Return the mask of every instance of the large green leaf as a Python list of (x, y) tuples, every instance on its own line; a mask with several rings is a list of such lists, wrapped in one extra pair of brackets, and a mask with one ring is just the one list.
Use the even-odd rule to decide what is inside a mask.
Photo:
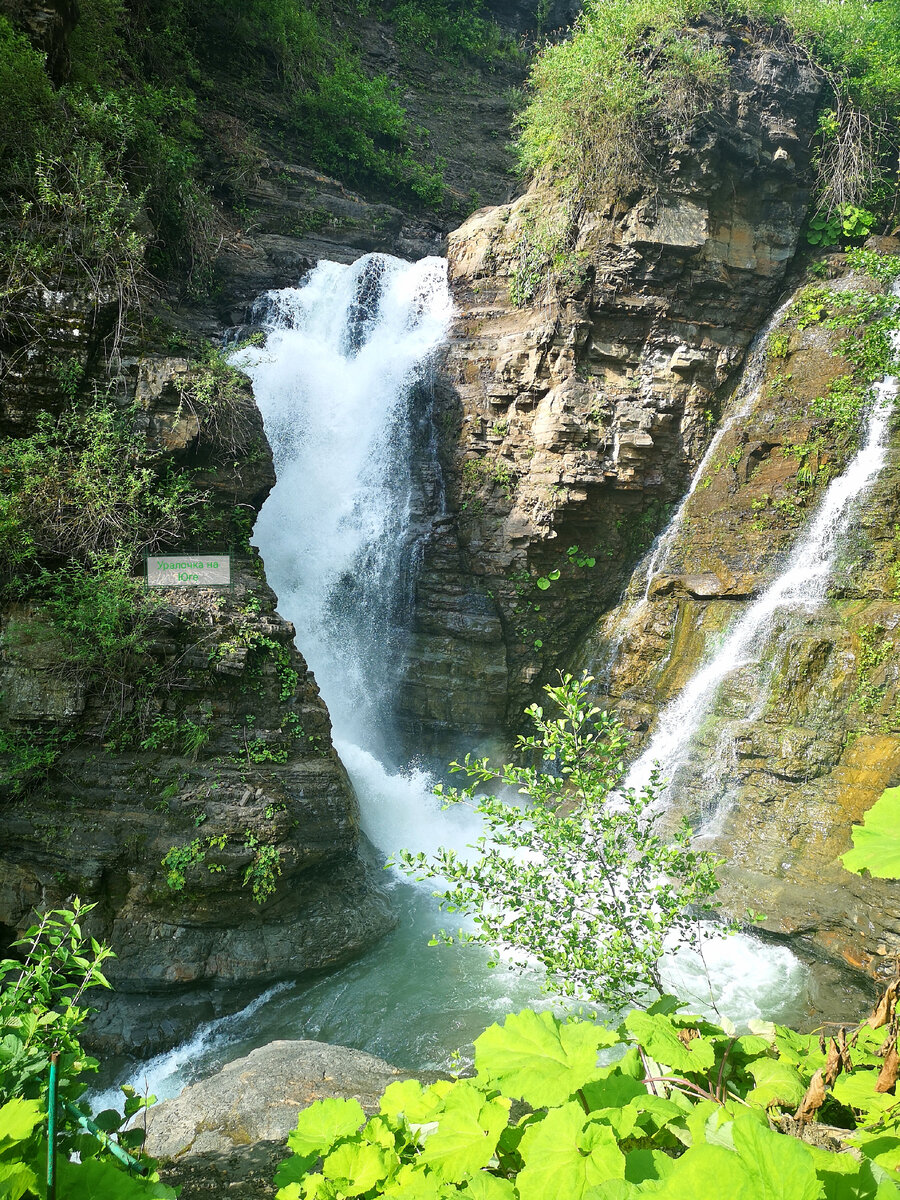
[(38, 1101), (15, 1098), (0, 1107), (0, 1144), (25, 1141), (30, 1137), (34, 1129), (44, 1117)]
[(713, 1044), (700, 1036), (686, 1045), (678, 1036), (678, 1029), (670, 1018), (663, 1014), (652, 1014), (636, 1010), (626, 1016), (625, 1025), (646, 1051), (658, 1062), (679, 1071), (702, 1072), (711, 1068), (715, 1060)]
[(34, 1170), (27, 1163), (20, 1161), (0, 1162), (0, 1200), (19, 1200), (26, 1195), (30, 1196), (38, 1191), (38, 1178)]
[(787, 1063), (767, 1058), (759, 1058), (747, 1065), (747, 1069), (754, 1079), (756, 1086), (747, 1097), (748, 1101), (754, 1102), (766, 1107), (774, 1105), (785, 1107), (797, 1107), (806, 1092), (806, 1087), (798, 1071)]
[(443, 1200), (447, 1197), (460, 1195), (455, 1188), (442, 1184), (433, 1174), (424, 1172), (411, 1164), (403, 1167), (394, 1180), (380, 1193), (391, 1200)]
[(466, 1189), (463, 1194), (470, 1200), (516, 1200), (516, 1191), (512, 1182), (483, 1172), (477, 1174), (466, 1179)]
[(460, 1182), (468, 1175), (473, 1175), (487, 1165), (494, 1155), (501, 1132), (506, 1128), (509, 1118), (509, 1101), (501, 1098), (487, 1100), (483, 1091), (469, 1081), (459, 1081), (447, 1095), (443, 1111), (438, 1115), (438, 1128), (427, 1136), (420, 1160), (429, 1166), (438, 1178), (445, 1182)]
[(63, 1155), (57, 1158), (58, 1195), (62, 1197), (76, 1197), (80, 1200), (148, 1200), (152, 1197), (170, 1200), (176, 1200), (177, 1194), (173, 1189), (162, 1184), (130, 1175), (111, 1164), (110, 1160), (92, 1158), (80, 1163), (69, 1162)]
[(578, 1103), (568, 1103), (550, 1111), (544, 1119), (526, 1130), (519, 1147), (525, 1165), (517, 1179), (517, 1187), (521, 1200), (582, 1200), (588, 1190), (608, 1179), (624, 1179), (625, 1159), (610, 1128), (587, 1117)]
[(674, 1169), (660, 1183), (652, 1194), (660, 1200), (764, 1200), (764, 1195), (757, 1192), (747, 1166), (737, 1154), (722, 1147), (700, 1143), (692, 1148), (676, 1161)]
[(299, 1113), (297, 1127), (288, 1135), (288, 1145), (296, 1154), (307, 1155), (314, 1153), (318, 1156), (328, 1151), (338, 1139), (355, 1133), (365, 1120), (365, 1113), (356, 1099), (328, 1098), (314, 1103)]
[(342, 1192), (349, 1196), (356, 1196), (366, 1192), (395, 1173), (399, 1166), (399, 1160), (396, 1153), (383, 1147), (360, 1142), (345, 1142), (338, 1146), (325, 1158), (322, 1170), (324, 1176), (337, 1182)]
[(886, 789), (872, 807), (865, 813), (862, 826), (852, 826), (853, 848), (842, 856), (843, 865), (849, 871), (859, 874), (866, 872), (877, 878), (900, 879), (900, 786)]
[(807, 1147), (799, 1140), (776, 1133), (748, 1115), (742, 1115), (734, 1120), (733, 1135), (735, 1148), (753, 1180), (753, 1200), (818, 1200), (821, 1194), (821, 1185), (816, 1175), (814, 1160)]
[(491, 1026), (475, 1041), (475, 1063), (477, 1072), (506, 1096), (523, 1100), (536, 1107), (559, 1105), (596, 1074), (598, 1049), (618, 1043), (619, 1039), (615, 1033), (592, 1022), (580, 1021), (561, 1022), (550, 1013), (525, 1010), (506, 1018), (505, 1024)]

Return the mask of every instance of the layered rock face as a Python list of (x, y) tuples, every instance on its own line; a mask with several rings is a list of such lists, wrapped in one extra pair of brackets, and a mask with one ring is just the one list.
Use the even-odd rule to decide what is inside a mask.
[[(233, 588), (161, 588), (142, 616), (142, 664), (147, 674), (120, 686), (89, 663), (73, 661), (64, 636), (33, 603), (9, 602), (0, 614), (0, 725), (3, 731), (4, 836), (0, 845), (0, 927), (7, 942), (40, 911), (75, 894), (97, 906), (88, 924), (93, 935), (110, 941), (117, 954), (108, 973), (117, 993), (115, 1007), (96, 1025), (96, 1039), (107, 1049), (127, 1046), (149, 1052), (176, 1041), (203, 1019), (243, 1002), (252, 987), (338, 964), (369, 946), (393, 924), (389, 906), (361, 859), (357, 800), (331, 745), (330, 719), (312, 676), (294, 645), (294, 628), (279, 615), (259, 557), (248, 548), (204, 544), (187, 550), (233, 552)], [(163, 478), (182, 473), (208, 515), (240, 512), (250, 525), (274, 481), (271, 455), (249, 385), (234, 381), (227, 400), (205, 407), (193, 389), (205, 370), (189, 350), (176, 355), (131, 331), (120, 346), (114, 400), (145, 449), (146, 464)], [(23, 371), (11, 356), (0, 425), (14, 437), (30, 433), (41, 411), (67, 409), (53, 366), (80, 338), (85, 357), (102, 374), (107, 364), (89, 351), (104, 305), (75, 289), (36, 297), (31, 323), (42, 334)], [(47, 769), (16, 776), (25, 746), (49, 744), (57, 755)]]
[[(824, 600), (778, 608), (716, 692), (693, 740), (683, 748), (671, 777), (672, 818), (687, 816), (726, 858), (724, 902), (739, 915), (749, 907), (767, 914), (764, 929), (812, 939), (819, 948), (875, 975), (891, 970), (900, 945), (900, 889), (895, 882), (860, 878), (843, 870), (839, 858), (851, 845), (851, 829), (900, 773), (897, 568), (900, 491), (896, 421), (880, 474), (849, 508), (846, 526), (836, 541)], [(651, 578), (640, 572), (625, 601), (598, 626), (580, 657), (582, 666), (605, 665), (603, 694), (641, 739), (655, 728), (660, 710), (711, 660), (728, 632), (781, 573), (823, 501), (828, 482), (843, 473), (857, 445), (837, 438), (823, 401), (853, 369), (840, 349), (860, 334), (859, 326), (841, 324), (833, 294), (880, 292), (880, 286), (832, 254), (826, 277), (800, 289), (763, 349), (764, 370), (744, 415), (725, 430), (657, 559)], [(900, 252), (896, 239), (872, 240), (882, 253)]]
[[(711, 27), (710, 36), (729, 55), (729, 79), (715, 110), (695, 118), (681, 140), (661, 148), (656, 184), (618, 201), (565, 211), (557, 192), (538, 183), (513, 204), (478, 212), (449, 238), (450, 274), (459, 311), (438, 392), (438, 421), (444, 437), (450, 514), (436, 520), (418, 586), (416, 639), (401, 704), (409, 743), (440, 754), (460, 739), (515, 724), (536, 686), (566, 662), (578, 638), (615, 600), (641, 550), (649, 544), (697, 463), (748, 343), (777, 301), (807, 208), (809, 147), (819, 86), (816, 74), (769, 34)], [(532, 277), (540, 227), (568, 221), (567, 254), (551, 288)], [(510, 299), (531, 292), (535, 298), (523, 308)]]

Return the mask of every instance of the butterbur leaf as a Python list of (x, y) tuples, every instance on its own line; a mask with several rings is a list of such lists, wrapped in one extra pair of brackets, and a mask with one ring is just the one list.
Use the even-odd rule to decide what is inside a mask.
[(365, 1120), (364, 1110), (356, 1099), (327, 1098), (314, 1103), (299, 1113), (297, 1127), (288, 1135), (288, 1147), (296, 1153), (303, 1155), (314, 1153), (318, 1156), (328, 1151), (338, 1139), (355, 1133)]
[(812, 1156), (806, 1146), (798, 1140), (775, 1132), (747, 1115), (741, 1115), (734, 1121), (733, 1136), (735, 1147), (754, 1182), (753, 1200), (819, 1200), (821, 1189)]
[(38, 1181), (36, 1173), (26, 1163), (19, 1161), (11, 1162), (0, 1162), (0, 1197), (4, 1200), (18, 1200), (27, 1194), (29, 1197), (38, 1192)]
[(516, 1192), (512, 1182), (484, 1172), (479, 1173), (466, 1179), (466, 1189), (463, 1194), (471, 1200), (515, 1200)]
[(403, 1167), (395, 1178), (385, 1188), (381, 1195), (390, 1200), (443, 1200), (447, 1197), (460, 1195), (456, 1189), (444, 1186), (433, 1174), (423, 1172), (410, 1165)]
[(748, 1064), (747, 1071), (753, 1076), (756, 1086), (746, 1099), (766, 1107), (777, 1105), (783, 1107), (794, 1107), (802, 1101), (805, 1090), (802, 1079), (795, 1068), (786, 1063), (766, 1058), (760, 1058)]
[(625, 1159), (610, 1128), (587, 1118), (579, 1104), (571, 1102), (550, 1110), (544, 1119), (526, 1129), (519, 1148), (525, 1164), (517, 1179), (517, 1188), (521, 1200), (582, 1200), (590, 1189), (611, 1178), (624, 1179)]
[(875, 877), (900, 880), (900, 786), (886, 789), (878, 800), (864, 815), (862, 826), (852, 826), (853, 848), (842, 856), (843, 866), (849, 871), (859, 874), (864, 871)]
[(0, 1144), (7, 1142), (21, 1142), (29, 1138), (33, 1130), (44, 1119), (38, 1101), (15, 1098), (0, 1107)]
[(663, 1014), (651, 1014), (634, 1010), (626, 1016), (625, 1025), (653, 1059), (678, 1071), (702, 1072), (712, 1067), (714, 1062), (714, 1050), (711, 1043), (701, 1038), (693, 1040), (688, 1048), (678, 1037), (678, 1031), (671, 1020)]
[[(675, 1161), (674, 1169), (650, 1193), (662, 1200), (770, 1200), (769, 1195), (755, 1192), (747, 1166), (736, 1153), (718, 1146), (698, 1144)], [(654, 1185), (648, 1181), (642, 1188), (642, 1193)]]
[(393, 1082), (387, 1087), (382, 1096), (380, 1104), (380, 1112), (384, 1115), (394, 1118), (406, 1113), (410, 1108), (421, 1104), (424, 1089), (419, 1081), (415, 1079)]
[(340, 1190), (350, 1196), (357, 1196), (370, 1190), (394, 1173), (399, 1166), (399, 1160), (395, 1152), (382, 1147), (360, 1142), (344, 1142), (325, 1158), (322, 1170), (323, 1176), (338, 1183)]
[(509, 1101), (501, 1099), (486, 1100), (484, 1093), (474, 1085), (461, 1080), (447, 1097), (443, 1111), (439, 1115), (437, 1129), (428, 1136), (420, 1158), (443, 1182), (459, 1182), (467, 1175), (474, 1174), (487, 1165), (494, 1155), (501, 1132), (507, 1126), (509, 1117)]
[(277, 1167), (274, 1179), (275, 1184), (280, 1188), (286, 1188), (289, 1184), (302, 1182), (310, 1170), (314, 1167), (320, 1156), (315, 1152), (308, 1155), (302, 1155), (294, 1154), (281, 1162)]
[(558, 1105), (596, 1075), (598, 1049), (618, 1043), (619, 1039), (615, 1033), (592, 1022), (582, 1021), (561, 1022), (550, 1013), (525, 1010), (507, 1017), (504, 1024), (491, 1026), (475, 1042), (475, 1063), (478, 1074), (507, 1096), (523, 1100), (536, 1107)]

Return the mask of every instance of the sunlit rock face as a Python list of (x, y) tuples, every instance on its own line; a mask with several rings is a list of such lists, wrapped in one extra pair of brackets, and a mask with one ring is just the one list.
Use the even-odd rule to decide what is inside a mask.
[[(787, 51), (738, 31), (711, 27), (710, 34), (729, 54), (731, 79), (718, 109), (699, 118), (669, 145), (661, 146), (655, 185), (608, 203), (582, 198), (571, 234), (568, 268), (558, 272), (557, 286), (517, 308), (529, 231), (560, 209), (557, 192), (539, 182), (512, 204), (479, 211), (449, 238), (450, 275), (458, 312), (438, 391), (438, 424), (443, 438), (448, 512), (436, 521), (418, 587), (417, 640), (402, 700), (409, 742), (441, 753), (459, 730), (476, 739), (499, 725), (514, 725), (537, 684), (551, 677), (595, 619), (616, 600), (630, 570), (686, 487), (752, 337), (776, 305), (809, 202), (809, 145), (819, 84), (813, 72)], [(558, 572), (549, 589), (536, 590), (532, 579)]]

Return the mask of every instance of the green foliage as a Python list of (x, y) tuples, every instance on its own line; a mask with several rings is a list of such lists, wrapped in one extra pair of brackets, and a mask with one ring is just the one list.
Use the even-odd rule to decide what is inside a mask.
[[(620, 789), (627, 736), (619, 723), (588, 700), (591, 677), (562, 676), (560, 686), (544, 688), (560, 715), (550, 719), (538, 705), (526, 710), (536, 732), (516, 740), (523, 758), (539, 765), (491, 767), (487, 759), (467, 759), (450, 767), (475, 781), (466, 790), (436, 788), (447, 803), (470, 803), (484, 818), (485, 830), (476, 843), (477, 857), (466, 862), (444, 848), (433, 856), (400, 852), (403, 869), (417, 877), (442, 881), (441, 907), (471, 914), (477, 931), (459, 933), (458, 940), (487, 944), (495, 961), (503, 950), (521, 967), (534, 957), (548, 969), (554, 989), (615, 1008), (659, 986), (658, 964), (666, 939), (689, 943), (699, 937), (696, 916), (717, 890), (714, 858), (691, 848), (689, 828), (683, 826), (669, 843), (658, 834), (659, 806), (655, 783), (641, 793)], [(516, 790), (526, 801), (518, 804), (475, 793), (488, 782)], [(454, 941), (448, 933), (441, 933), (440, 941)]]
[(853, 848), (842, 856), (844, 868), (857, 874), (867, 874), (879, 878), (900, 879), (900, 787), (887, 788), (872, 807), (865, 813), (862, 825), (854, 825), (852, 830)]
[(404, 47), (427, 48), (437, 56), (454, 61), (471, 57), (489, 63), (500, 60), (521, 58), (521, 52), (513, 39), (502, 32), (496, 22), (487, 15), (482, 0), (401, 0), (384, 8), (384, 15), (393, 25), (398, 42)]
[[(144, 1135), (141, 1129), (123, 1130), (123, 1124), (155, 1099), (138, 1097), (126, 1087), (125, 1117), (110, 1109), (96, 1117), (96, 1132), (85, 1132), (76, 1122), (90, 1111), (79, 1099), (87, 1086), (83, 1076), (97, 1070), (97, 1061), (84, 1053), (78, 1036), (91, 1010), (84, 1003), (85, 994), (94, 987), (110, 987), (101, 969), (113, 952), (83, 933), (82, 922), (94, 908), (75, 899), (71, 908), (48, 911), (13, 946), (21, 951), (21, 958), (0, 960), (0, 1193), (9, 1200), (42, 1196), (47, 1156), (47, 1116), (50, 1055), (58, 1054), (58, 1101), (57, 1164), (60, 1192), (62, 1196), (89, 1196), (95, 1200), (138, 1200), (142, 1197), (175, 1198), (176, 1192), (160, 1184), (148, 1158), (138, 1159), (146, 1175), (140, 1178), (123, 1173), (115, 1157), (117, 1153), (139, 1154)], [(81, 1161), (69, 1162), (75, 1153)]]
[(189, 514), (200, 511), (206, 495), (193, 487), (189, 472), (176, 472), (149, 456), (146, 441), (136, 430), (137, 411), (121, 407), (109, 393), (97, 392), (90, 398), (54, 414), (44, 411), (36, 415), (34, 433), (0, 443), (0, 556), (12, 566), (26, 567), (37, 559), (73, 560), (93, 569), (102, 569), (103, 557), (127, 554), (137, 558), (146, 550), (176, 546), (191, 527)]
[[(849, 1040), (842, 1031), (827, 1054), (822, 1039), (771, 1025), (743, 1038), (696, 1017), (678, 1013), (679, 1004), (667, 996), (647, 1012), (631, 1012), (617, 1028), (525, 1010), (488, 1029), (475, 1042), (475, 1077), (424, 1086), (415, 1079), (392, 1083), (382, 1096), (379, 1112), (367, 1120), (356, 1100), (320, 1100), (302, 1112), (288, 1142), (294, 1156), (280, 1166), (278, 1200), (328, 1200), (357, 1196), (421, 1200), (625, 1200), (651, 1194), (668, 1200), (740, 1198), (751, 1200), (849, 1200), (853, 1197), (887, 1200), (899, 1194), (900, 1117), (894, 1097), (878, 1092), (881, 1034), (863, 1026)], [(820, 1109), (837, 1114), (857, 1155), (827, 1151), (774, 1131), (780, 1112), (804, 1105), (808, 1121)], [(598, 1064), (598, 1052), (616, 1046), (621, 1056), (609, 1066)]]
[(250, 886), (255, 902), (262, 905), (277, 888), (277, 878), (282, 874), (281, 857), (281, 850), (270, 844), (260, 844), (258, 837), (248, 831), (245, 837), (245, 849), (254, 850), (253, 860), (246, 869), (243, 878), (243, 886)]
[(160, 864), (166, 869), (166, 881), (170, 889), (174, 891), (183, 891), (186, 883), (186, 874), (190, 867), (205, 861), (205, 852), (200, 838), (195, 838), (191, 842), (181, 846), (171, 846)]
[[(588, 198), (624, 195), (639, 177), (652, 177), (656, 141), (687, 136), (692, 124), (714, 105), (728, 78), (728, 60), (695, 20), (709, 6), (697, 0), (605, 0), (587, 6), (569, 39), (546, 46), (532, 64), (530, 98), (523, 115), (519, 147), (523, 167), (528, 173), (552, 177), (566, 193)], [(717, 9), (725, 16), (758, 28), (773, 30), (762, 35), (794, 42), (800, 55), (811, 55), (827, 82), (828, 100), (820, 119), (817, 158), (819, 174), (818, 212), (809, 228), (812, 243), (830, 245), (840, 236), (861, 237), (874, 225), (872, 211), (889, 202), (896, 185), (897, 117), (900, 112), (900, 63), (897, 0), (874, 4), (861, 0), (726, 0)]]
[(82, 1054), (77, 1035), (91, 1011), (80, 1002), (90, 988), (109, 986), (101, 967), (113, 955), (110, 949), (83, 935), (81, 923), (94, 907), (75, 901), (71, 909), (49, 911), (13, 945), (22, 949), (22, 958), (0, 960), (0, 1103), (18, 1097), (45, 1101), (50, 1052), (60, 1051), (61, 1093), (75, 1100), (82, 1089), (78, 1078), (82, 1073), (96, 1068), (96, 1062)]

